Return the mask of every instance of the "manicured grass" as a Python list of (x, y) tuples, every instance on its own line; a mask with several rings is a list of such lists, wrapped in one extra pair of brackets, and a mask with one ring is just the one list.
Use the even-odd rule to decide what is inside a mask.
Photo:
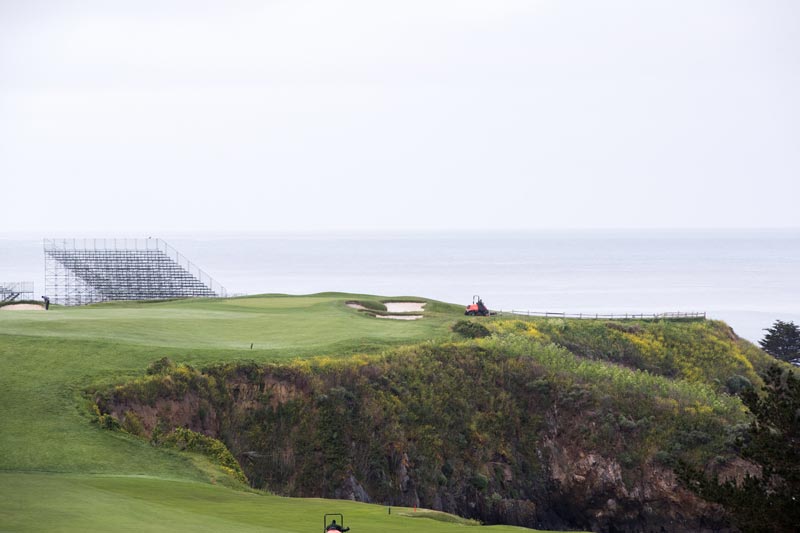
[(189, 300), (153, 303), (108, 304), (71, 308), (52, 308), (48, 313), (19, 311), (4, 313), (0, 320), (0, 333), (63, 339), (78, 339), (160, 347), (249, 351), (251, 343), (255, 350), (283, 350), (285, 355), (311, 355), (344, 347), (353, 350), (428, 338), (444, 331), (442, 316), (460, 308), (435, 304), (425, 313), (428, 319), (401, 325), (397, 321), (369, 320), (355, 310), (346, 307), (343, 302), (360, 296), (331, 294), (297, 297), (289, 297), (280, 295), (221, 300)]
[(143, 474), (171, 478), (197, 479), (204, 478), (184, 456), (156, 450), (136, 439), (98, 429), (91, 424), (87, 406), (82, 405), (80, 394), (90, 383), (117, 381), (141, 374), (149, 363), (164, 356), (198, 366), (214, 362), (246, 359), (264, 361), (304, 356), (372, 351), (392, 344), (448, 335), (448, 307), (440, 305), (421, 321), (394, 321), (374, 319), (344, 305), (354, 295), (332, 295), (301, 297), (274, 296), (224, 300), (189, 300), (149, 304), (129, 303), (58, 309), (47, 312), (17, 311), (0, 315), (0, 470), (132, 474)]
[[(198, 366), (215, 362), (237, 360), (273, 361), (277, 359), (377, 351), (388, 346), (450, 336), (449, 325), (462, 312), (460, 307), (429, 301), (422, 321), (378, 320), (345, 306), (344, 301), (379, 297), (332, 293), (298, 297), (272, 295), (224, 300), (189, 300), (153, 303), (116, 303), (74, 308), (52, 307), (49, 312), (19, 311), (0, 313), (0, 530), (24, 531), (43, 530), (76, 531), (319, 531), (322, 513), (343, 511), (354, 532), (363, 531), (410, 531), (449, 532), (463, 524), (408, 518), (395, 511), (390, 518), (383, 507), (342, 502), (277, 498), (210, 484), (233, 482), (202, 457), (151, 447), (148, 443), (122, 433), (103, 430), (93, 425), (82, 392), (89, 384), (114, 382), (142, 374), (149, 363), (164, 356)], [(493, 532), (515, 531), (520, 528), (492, 527)]]
[[(428, 533), (448, 533), (462, 530), (469, 522), (455, 518), (450, 522), (425, 518), (428, 514), (424, 512), (415, 513), (412, 509), (394, 508), (390, 516), (387, 507), (350, 502), (315, 499), (293, 499), (235, 490), (201, 483), (138, 477), (108, 477), (100, 476), (0, 473), (0, 530), (23, 531), (165, 531), (217, 532), (221, 531), (291, 533), (321, 532), (324, 513), (342, 513), (352, 533), (369, 532), (401, 533), (424, 530)], [(531, 530), (507, 526), (492, 526), (479, 529), (494, 533), (506, 533)]]

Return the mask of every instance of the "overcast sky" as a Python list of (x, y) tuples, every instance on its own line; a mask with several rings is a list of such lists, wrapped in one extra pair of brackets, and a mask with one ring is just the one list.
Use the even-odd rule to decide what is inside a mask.
[(0, 232), (94, 232), (393, 230), (702, 227), (800, 227), (800, 1), (677, 1), (653, 2), (438, 0), (146, 2), (0, 0)]

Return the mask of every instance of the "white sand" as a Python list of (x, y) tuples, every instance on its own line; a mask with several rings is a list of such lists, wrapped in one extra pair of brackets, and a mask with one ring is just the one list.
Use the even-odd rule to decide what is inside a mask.
[(0, 311), (4, 311), (6, 310), (10, 311), (25, 310), (30, 310), (43, 311), (45, 310), (43, 306), (35, 304), (12, 304), (0, 307)]
[[(384, 302), (388, 313), (398, 313), (423, 312), (424, 303), (412, 302)], [(409, 315), (389, 314), (385, 315), (376, 313), (372, 310), (356, 302), (345, 302), (348, 307), (359, 310), (367, 311), (371, 316), (382, 319), (405, 320), (417, 320), (423, 318), (423, 315)]]
[(421, 315), (373, 315), (377, 318), (383, 319), (406, 320), (414, 320), (421, 319), (424, 317)]
[(388, 312), (393, 313), (416, 312), (422, 312), (425, 305), (425, 303), (413, 302), (384, 302)]

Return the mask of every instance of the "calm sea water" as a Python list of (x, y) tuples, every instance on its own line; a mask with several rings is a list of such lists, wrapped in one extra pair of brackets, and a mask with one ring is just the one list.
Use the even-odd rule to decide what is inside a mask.
[[(621, 231), (390, 235), (354, 234), (316, 235), (161, 235), (164, 239), (215, 278), (232, 293), (279, 293), (302, 294), (324, 291), (360, 292), (387, 295), (417, 295), (467, 305), (476, 293), (492, 308), (585, 313), (648, 313), (670, 311), (707, 311), (711, 317), (726, 320), (742, 336), (756, 342), (776, 319), (800, 321), (800, 230), (760, 231), (680, 231)], [(0, 236), (0, 281), (34, 280), (38, 291), (44, 287), (44, 263), (41, 239), (35, 236)]]

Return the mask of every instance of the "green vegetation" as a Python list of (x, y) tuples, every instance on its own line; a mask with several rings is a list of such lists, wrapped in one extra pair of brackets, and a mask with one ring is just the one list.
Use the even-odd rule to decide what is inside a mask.
[[(9, 531), (55, 531), (83, 533), (89, 531), (222, 532), (310, 533), (321, 530), (323, 513), (341, 512), (353, 532), (416, 533), (422, 525), (412, 509), (393, 508), (390, 516), (386, 507), (347, 502), (312, 499), (293, 499), (235, 490), (204, 483), (137, 477), (86, 476), (74, 474), (0, 473), (0, 528)], [(450, 533), (464, 530), (458, 518), (452, 523), (423, 519), (425, 531), (431, 533)], [(506, 526), (485, 527), (486, 533), (511, 533), (531, 530)]]
[(467, 338), (480, 338), (489, 336), (491, 333), (489, 329), (477, 320), (459, 320), (451, 327), (452, 331)]
[(790, 362), (796, 360), (800, 360), (800, 328), (792, 322), (785, 322), (778, 319), (772, 327), (768, 328), (764, 337), (759, 343), (763, 350), (778, 359), (782, 361)]
[[(208, 457), (234, 479), (244, 484), (248, 481), (239, 464), (224, 444), (218, 440), (182, 427), (176, 427), (163, 438), (159, 436), (151, 442), (176, 449), (200, 453)], [(139, 434), (143, 431), (140, 421), (137, 427)], [(128, 423), (133, 416), (128, 415)]]
[(800, 489), (800, 380), (792, 371), (773, 366), (764, 374), (765, 384), (761, 395), (751, 389), (744, 391), (742, 395), (744, 402), (755, 416), (747, 432), (737, 442), (743, 456), (759, 466), (761, 475), (720, 481), (718, 477), (710, 478), (698, 469), (684, 464), (681, 473), (691, 487), (708, 500), (724, 504), (731, 512), (738, 527), (744, 532), (773, 531), (789, 531), (795, 529), (800, 522), (800, 509), (796, 500)]
[[(728, 453), (747, 417), (740, 401), (705, 384), (671, 380), (664, 377), (579, 357), (560, 347), (541, 343), (525, 335), (509, 334), (467, 342), (427, 343), (393, 349), (381, 356), (320, 359), (265, 365), (216, 365), (203, 372), (180, 366), (96, 393), (101, 413), (116, 412), (121, 419), (185, 397), (197, 398), (222, 421), (217, 433), (228, 436), (235, 455), (247, 458), (242, 466), (255, 486), (294, 496), (350, 497), (361, 491), (380, 501), (431, 507), (437, 501), (453, 501), (447, 511), (500, 522), (536, 523), (538, 514), (530, 502), (558, 501), (557, 490), (549, 486), (548, 462), (538, 453), (551, 445), (565, 449), (591, 450), (604, 456), (619, 458), (623, 474), (632, 478), (654, 461), (668, 467), (680, 461), (703, 465), (718, 455)], [(158, 411), (169, 427), (179, 423), (203, 424), (199, 413), (176, 421), (168, 408)]]
[(580, 320), (532, 318), (514, 320), (494, 319), (485, 323), (494, 334), (514, 333), (535, 339), (544, 343), (552, 342), (565, 347), (572, 352), (585, 358), (616, 363), (671, 378), (712, 385), (718, 390), (734, 393), (742, 378), (755, 385), (762, 383), (758, 374), (766, 369), (775, 361), (747, 341), (737, 337), (727, 325), (718, 321), (628, 320), (624, 321)]
[[(159, 511), (108, 496), (116, 484), (124, 484), (137, 494), (149, 494), (148, 487), (136, 488), (147, 476), (163, 480), (181, 480), (197, 482), (224, 482), (231, 476), (203, 456), (150, 445), (148, 441), (122, 431), (108, 431), (93, 423), (91, 404), (83, 395), (89, 384), (115, 383), (140, 376), (150, 363), (164, 357), (194, 365), (236, 360), (275, 361), (315, 355), (356, 353), (380, 350), (389, 346), (448, 335), (453, 306), (436, 302), (428, 303), (425, 320), (411, 322), (376, 320), (346, 307), (343, 302), (363, 296), (331, 293), (302, 297), (271, 295), (225, 300), (184, 300), (155, 303), (113, 303), (74, 308), (51, 307), (50, 312), (18, 311), (0, 313), (0, 470), (4, 479), (0, 480), (0, 529), (46, 529), (39, 518), (47, 516), (62, 530), (113, 529), (157, 529), (162, 526), (136, 527), (152, 516), (164, 517), (171, 530), (203, 530), (204, 519), (186, 520), (187, 527), (173, 527), (182, 524), (192, 507), (164, 509), (156, 504), (165, 498), (149, 499)], [(74, 478), (67, 473), (96, 474), (108, 488), (92, 489), (93, 478)], [(236, 493), (220, 493), (221, 487), (213, 493), (222, 500), (244, 497)], [(187, 492), (207, 490), (202, 484), (185, 484)], [(106, 507), (89, 504), (94, 498), (111, 502)], [(280, 530), (302, 531), (295, 523)], [(215, 530), (236, 530), (236, 523)], [(61, 497), (60, 487), (72, 486)], [(305, 514), (296, 507), (290, 514)], [(131, 509), (122, 513), (117, 505)], [(46, 477), (33, 472), (50, 472)], [(261, 504), (250, 505), (254, 512)]]
[[(670, 468), (679, 460), (694, 464), (727, 460), (750, 420), (736, 394), (763, 383), (758, 375), (772, 359), (716, 322), (520, 320), (497, 317), (463, 322), (463, 307), (428, 300), (423, 321), (380, 320), (345, 305), (347, 301), (367, 302), (377, 309), (385, 299), (368, 295), (327, 293), (298, 297), (267, 295), (225, 300), (181, 300), (151, 303), (135, 302), (0, 313), (0, 529), (247, 530), (265, 525), (283, 531), (305, 531), (317, 526), (315, 512), (342, 511), (368, 521), (363, 530), (405, 531), (418, 526), (421, 514), (398, 510), (382, 523), (386, 508), (338, 502), (283, 499), (249, 491), (230, 458), (239, 458), (250, 481), (257, 487), (275, 485), (285, 493), (317, 486), (332, 496), (362, 466), (371, 474), (359, 480), (377, 496), (391, 495), (404, 467), (412, 471), (414, 491), (424, 503), (451, 492), (467, 491), (481, 507), (474, 512), (492, 520), (546, 510), (553, 482), (542, 475), (555, 451), (602, 453), (620, 464), (623, 476), (636, 477), (637, 469)], [(277, 436), (286, 435), (309, 464), (281, 462), (261, 452), (266, 445), (284, 446)], [(305, 382), (308, 392), (287, 401), (283, 392), (247, 387), (269, 377), (274, 383)], [(443, 533), (467, 524), (462, 520), (431, 515), (425, 530)], [(287, 431), (266, 434), (266, 422), (301, 426), (309, 431), (305, 441)], [(271, 406), (256, 415), (241, 406), (245, 396), (252, 406)], [(351, 447), (354, 441), (386, 444), (387, 449)], [(387, 456), (399, 461), (392, 470), (379, 461)], [(273, 470), (256, 469), (258, 462), (272, 461)], [(323, 470), (315, 469), (319, 457), (327, 458)], [(564, 498), (578, 498), (561, 484)], [(95, 396), (103, 410), (93, 411)], [(571, 527), (592, 527), (589, 521)], [(230, 433), (245, 426), (250, 432)]]
[(16, 312), (3, 315), (0, 333), (60, 339), (98, 341), (116, 344), (183, 349), (164, 352), (168, 354), (193, 352), (189, 356), (193, 362), (198, 362), (197, 350), (206, 350), (207, 357), (198, 357), (210, 361), (224, 350), (222, 358), (229, 359), (231, 355), (261, 359), (315, 355), (329, 353), (353, 353), (376, 350), (397, 343), (436, 337), (446, 332), (445, 318), (452, 313), (452, 306), (432, 302), (426, 309), (426, 319), (399, 327), (392, 321), (366, 321), (360, 313), (343, 305), (343, 301), (361, 299), (357, 296), (331, 293), (299, 297), (268, 295), (222, 300), (182, 300), (154, 303), (125, 303), (99, 304), (78, 308), (63, 308), (47, 313)]
[[(425, 320), (406, 322), (371, 319), (342, 304), (354, 295), (327, 294), (304, 297), (266, 296), (227, 300), (189, 300), (150, 304), (130, 303), (54, 309), (48, 312), (32, 311), (3, 312), (0, 322), (0, 469), (60, 472), (79, 472), (156, 475), (171, 478), (206, 479), (182, 455), (162, 453), (134, 438), (106, 433), (89, 424), (90, 408), (80, 394), (91, 383), (116, 382), (140, 375), (150, 362), (166, 356), (175, 360), (199, 365), (228, 360), (270, 361), (315, 355), (356, 353), (379, 350), (390, 345), (449, 335), (447, 305), (431, 305)], [(57, 434), (58, 446), (52, 442)]]

